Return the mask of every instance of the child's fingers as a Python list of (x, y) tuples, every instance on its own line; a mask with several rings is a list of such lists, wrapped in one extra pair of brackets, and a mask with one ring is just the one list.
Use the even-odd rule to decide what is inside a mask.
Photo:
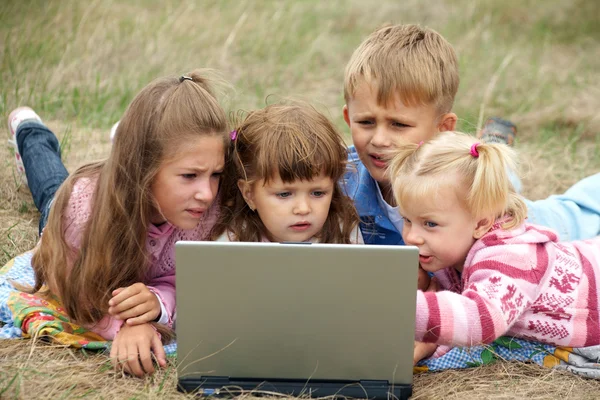
[(421, 360), (430, 356), (434, 353), (437, 348), (437, 345), (433, 343), (429, 343), (419, 342), (415, 341), (414, 345), (413, 364), (414, 366)]
[[(155, 304), (159, 305), (157, 297), (151, 292), (146, 293), (140, 293), (128, 298), (117, 304), (109, 307), (109, 313), (112, 315), (118, 315), (124, 312), (132, 309), (141, 305), (146, 305), (146, 309), (141, 312), (147, 312), (149, 308), (150, 310)], [(135, 315), (129, 315), (128, 317), (136, 316), (141, 314)]]
[(133, 318), (126, 318), (126, 321), (127, 325), (131, 326), (138, 325), (149, 322), (154, 321), (157, 317), (156, 313), (150, 311), (141, 315), (132, 317)]
[(153, 351), (158, 363), (160, 367), (165, 367), (166, 365), (166, 355), (163, 344), (162, 343), (158, 335), (155, 335), (151, 343), (151, 347)]
[(119, 349), (117, 341), (113, 341), (113, 344), (111, 345), (110, 356), (110, 360), (113, 367), (113, 368), (117, 369), (119, 365), (118, 356), (118, 349)]
[(139, 360), (141, 361), (141, 365), (146, 374), (152, 374), (155, 370), (153, 365), (153, 361), (151, 352), (151, 348), (152, 344), (151, 343), (148, 345), (143, 344), (138, 347), (139, 353)]
[[(138, 317), (148, 313), (152, 311), (152, 306), (147, 303), (142, 303), (144, 304), (139, 304), (129, 309), (119, 313), (115, 315), (116, 319), (125, 320), (132, 318)], [(146, 322), (150, 322), (153, 318)]]
[(125, 288), (120, 287), (122, 288), (118, 288), (114, 290), (113, 291), (111, 295), (114, 296), (112, 297), (116, 296), (125, 289)]
[(120, 304), (130, 298), (140, 293), (141, 290), (140, 287), (134, 284), (126, 288), (119, 288), (112, 292), (119, 291), (119, 292), (111, 298), (109, 302), (109, 306), (116, 306)]
[[(108, 310), (108, 312), (110, 315), (119, 319), (123, 319), (121, 315), (129, 310), (130, 310), (140, 305), (140, 303), (138, 303), (130, 299), (126, 300), (126, 301), (119, 304), (115, 306), (110, 306)], [(127, 315), (130, 317), (136, 315)]]
[(139, 353), (140, 349), (138, 347), (137, 343), (129, 343), (127, 348), (126, 359), (124, 366), (128, 372), (140, 378), (144, 376), (144, 370), (143, 370), (139, 360)]

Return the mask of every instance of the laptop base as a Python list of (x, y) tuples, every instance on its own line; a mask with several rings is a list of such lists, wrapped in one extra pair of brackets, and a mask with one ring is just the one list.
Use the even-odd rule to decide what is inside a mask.
[(297, 380), (271, 379), (250, 379), (209, 376), (197, 378), (180, 378), (178, 384), (178, 390), (182, 392), (192, 392), (204, 396), (230, 397), (245, 394), (259, 395), (282, 394), (297, 397), (325, 397), (330, 396), (351, 398), (392, 400), (393, 399), (408, 399), (412, 394), (412, 385), (391, 385), (386, 381), (363, 381), (353, 382), (349, 381)]

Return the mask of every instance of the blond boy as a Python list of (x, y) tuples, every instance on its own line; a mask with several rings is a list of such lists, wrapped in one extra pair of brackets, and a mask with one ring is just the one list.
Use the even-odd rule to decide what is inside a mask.
[[(457, 116), (451, 111), (459, 83), (458, 63), (454, 48), (441, 35), (433, 30), (415, 25), (395, 25), (379, 29), (368, 36), (354, 52), (346, 68), (344, 83), (344, 93), (346, 104), (343, 109), (344, 118), (351, 131), (353, 144), (349, 152), (349, 160), (356, 168), (345, 177), (346, 190), (353, 197), (361, 219), (361, 230), (366, 244), (404, 244), (401, 234), (403, 225), (390, 191), (390, 181), (386, 174), (387, 163), (383, 158), (386, 152), (405, 141), (416, 143), (429, 140), (439, 132), (456, 129)], [(563, 240), (577, 240), (590, 238), (600, 234), (600, 173), (579, 182), (562, 195), (534, 202), (527, 200), (529, 221), (555, 229)]]

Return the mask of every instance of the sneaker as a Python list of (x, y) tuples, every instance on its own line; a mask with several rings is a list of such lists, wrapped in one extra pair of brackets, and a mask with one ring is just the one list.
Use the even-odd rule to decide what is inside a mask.
[(110, 131), (110, 140), (112, 144), (114, 141), (114, 136), (115, 138), (117, 128), (120, 122), (121, 121), (117, 121), (112, 127)]
[(513, 144), (517, 131), (516, 127), (512, 122), (496, 117), (492, 117), (487, 120), (482, 130), (478, 132), (477, 137), (483, 141), (489, 143), (499, 143), (506, 144), (510, 146)]
[(20, 107), (15, 109), (9, 114), (8, 121), (8, 127), (11, 134), (11, 139), (8, 140), (8, 145), (14, 148), (14, 152), (18, 178), (27, 186), (27, 180), (24, 165), (20, 154), (18, 148), (16, 137), (17, 129), (20, 123), (27, 120), (36, 120), (42, 122), (41, 118), (29, 107)]

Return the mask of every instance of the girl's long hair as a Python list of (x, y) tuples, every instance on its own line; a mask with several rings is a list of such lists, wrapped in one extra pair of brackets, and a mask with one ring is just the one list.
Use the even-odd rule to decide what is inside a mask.
[[(480, 218), (492, 215), (498, 218), (505, 216), (511, 217), (502, 224), (504, 229), (510, 229), (521, 224), (527, 216), (527, 209), (523, 200), (515, 191), (509, 179), (509, 173), (517, 171), (516, 155), (513, 149), (503, 144), (489, 143), (480, 143), (478, 139), (466, 134), (457, 132), (445, 132), (423, 145), (407, 144), (397, 150), (388, 170), (395, 198), (400, 206), (437, 197), (438, 188), (451, 185), (457, 192), (457, 196), (473, 216)], [(472, 151), (476, 151), (477, 157), (473, 156)], [(471, 149), (477, 143), (476, 150)]]
[[(97, 322), (107, 313), (109, 300), (114, 289), (145, 281), (150, 263), (146, 249), (146, 239), (152, 213), (158, 209), (150, 189), (153, 181), (162, 163), (175, 157), (177, 152), (188, 140), (202, 136), (223, 137), (224, 146), (229, 146), (226, 115), (215, 98), (205, 71), (197, 70), (188, 75), (191, 80), (172, 77), (157, 79), (142, 89), (129, 106), (119, 124), (113, 146), (108, 159), (83, 166), (70, 175), (57, 192), (41, 240), (32, 260), (36, 281), (33, 291), (39, 291), (44, 283), (59, 297), (69, 316), (79, 323), (88, 324)], [(65, 236), (64, 214), (70, 212), (70, 200), (75, 182), (85, 178), (96, 185), (93, 195), (91, 211), (81, 237), (79, 249), (71, 247)]]
[(305, 103), (296, 102), (289, 104), (274, 104), (250, 113), (235, 129), (236, 139), (232, 141), (229, 159), (221, 188), (223, 202), (220, 217), (210, 236), (214, 240), (227, 231), (232, 235), (234, 240), (258, 242), (267, 232), (258, 214), (248, 207), (237, 185), (239, 179), (247, 181), (251, 185), (262, 179), (267, 183), (278, 176), (282, 181), (287, 183), (299, 180), (310, 180), (322, 174), (332, 179), (334, 186), (329, 214), (318, 238), (322, 243), (351, 243), (351, 234), (358, 223), (358, 215), (351, 199), (346, 196), (340, 187), (338, 182), (346, 170), (347, 158), (347, 149), (340, 134), (328, 119), (313, 107)]

